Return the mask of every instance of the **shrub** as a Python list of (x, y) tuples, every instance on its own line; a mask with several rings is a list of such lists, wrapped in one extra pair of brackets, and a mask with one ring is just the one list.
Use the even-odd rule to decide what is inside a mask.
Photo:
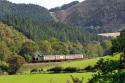
[(71, 73), (80, 71), (80, 69), (75, 67), (68, 67), (63, 70), (65, 72)]
[(71, 74), (71, 76), (73, 83), (83, 83), (83, 76), (82, 79), (80, 79), (76, 77), (73, 77)]
[(30, 73), (40, 73), (44, 70), (43, 69), (39, 69), (35, 68), (31, 70)]
[(59, 73), (62, 72), (63, 68), (61, 67), (56, 67), (52, 68), (47, 70), (47, 71), (55, 73)]
[(33, 69), (29, 72), (34, 73), (38, 72), (39, 71), (35, 68), (36, 69)]
[(21, 66), (25, 63), (25, 59), (21, 56), (17, 55), (18, 56), (13, 56), (9, 57), (7, 61), (9, 65), (9, 71), (8, 69), (9, 73), (10, 74), (16, 74), (16, 73)]
[(89, 65), (89, 66), (86, 67), (82, 70), (88, 71), (86, 72), (94, 71), (94, 68), (93, 67)]
[(1, 62), (0, 65), (0, 70), (4, 72), (8, 72), (9, 66), (6, 62)]
[(40, 72), (44, 71), (42, 70), (44, 69), (39, 69)]

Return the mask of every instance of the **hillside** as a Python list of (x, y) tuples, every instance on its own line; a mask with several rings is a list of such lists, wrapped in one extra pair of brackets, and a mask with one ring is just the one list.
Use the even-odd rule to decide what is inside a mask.
[(52, 21), (53, 20), (49, 12), (46, 8), (36, 5), (32, 4), (17, 4), (9, 2), (5, 0), (0, 0), (0, 18), (3, 18), (7, 15), (19, 16), (33, 19), (37, 21)]
[(29, 41), (29, 39), (28, 39), (21, 33), (15, 30), (13, 27), (9, 26), (6, 25), (0, 22), (0, 54), (1, 58), (3, 56), (9, 56), (14, 54), (12, 53), (18, 53), (22, 46), (26, 41)]
[(48, 39), (53, 38), (53, 37), (58, 39), (62, 41), (80, 42), (83, 43), (87, 41), (94, 40), (95, 40), (95, 38), (96, 36), (87, 32), (83, 29), (79, 27), (72, 26), (60, 23), (51, 22), (47, 22), (35, 21), (31, 19), (27, 19), (22, 17), (12, 16), (7, 16), (6, 18), (2, 20), (4, 23), (15, 27), (15, 29), (21, 32), (26, 35), (29, 39), (35, 40), (35, 41)]
[[(37, 5), (29, 4), (17, 4), (9, 2), (5, 0), (0, 0), (0, 20), (4, 22), (6, 24), (13, 26), (17, 31), (21, 32), (30, 39), (37, 41), (37, 40), (41, 40), (48, 39), (53, 37), (58, 39), (62, 41), (83, 42), (88, 41), (95, 39), (95, 35), (94, 37), (93, 34), (91, 34), (85, 31), (84, 29), (73, 26), (68, 25), (70, 24), (65, 25), (67, 24), (53, 22), (53, 20), (59, 21), (58, 20), (58, 19), (53, 17), (55, 16), (51, 13), (45, 8)], [(63, 6), (61, 7), (65, 9), (73, 5), (73, 4), (77, 4), (79, 2), (75, 2), (73, 3), (68, 5), (66, 4)], [(87, 36), (89, 37), (86, 37)]]
[(122, 31), (120, 30), (124, 29), (125, 17), (125, 10), (124, 12), (125, 8), (125, 1), (123, 0), (86, 0), (80, 3), (78, 3), (64, 10), (55, 11), (54, 10), (55, 14), (60, 21), (61, 22), (65, 23), (70, 24), (81, 26), (88, 30), (88, 31), (93, 32), (91, 31), (99, 33), (109, 32), (113, 32)]

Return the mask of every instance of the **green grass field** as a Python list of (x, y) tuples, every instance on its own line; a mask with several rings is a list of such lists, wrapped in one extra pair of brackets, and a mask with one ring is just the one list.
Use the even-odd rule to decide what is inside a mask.
[(96, 58), (92, 59), (80, 60), (70, 61), (62, 62), (58, 62), (54, 63), (56, 62), (52, 63), (54, 62), (46, 63), (39, 63), (29, 64), (25, 64), (20, 68), (19, 72), (24, 71), (22, 72), (27, 72), (27, 74), (29, 70), (30, 71), (32, 69), (37, 68), (41, 68), (45, 70), (56, 66), (60, 66), (65, 68), (66, 67), (73, 67), (84, 68), (88, 66), (89, 65), (94, 66), (96, 63), (100, 58)]
[[(92, 73), (85, 72), (87, 73), (70, 73), (64, 74), (66, 73), (56, 74), (32, 74), (26, 73), (26, 75), (21, 75), (5, 76), (0, 76), (0, 83), (66, 83), (67, 80), (70, 80), (71, 82), (71, 79), (70, 75), (72, 75), (76, 77), (80, 78), (84, 77), (84, 83), (87, 83), (88, 79), (90, 79), (92, 75)], [(59, 63), (45, 63), (47, 64), (43, 63), (45, 64), (40, 63), (36, 64), (26, 64), (19, 70), (27, 71), (33, 68), (41, 68), (45, 69), (50, 68), (55, 66), (70, 67), (68, 66), (72, 67), (76, 67), (83, 68), (89, 65), (93, 66), (100, 58), (94, 58), (96, 59), (80, 60), (74, 61), (70, 61)], [(118, 60), (120, 55), (121, 54), (116, 54), (118, 55), (111, 57), (113, 56), (107, 56), (102, 58), (107, 59)], [(25, 74), (24, 72), (23, 74)]]
[(84, 83), (87, 83), (88, 79), (91, 78), (91, 74), (93, 73), (84, 73), (86, 74), (80, 73), (72, 73), (68, 74), (41, 74), (27, 75), (20, 75), (6, 76), (1, 76), (0, 79), (0, 83), (66, 83), (67, 80), (70, 80), (72, 83), (70, 75), (74, 75), (72, 76), (80, 78), (82, 79), (82, 76), (84, 78), (83, 82), (84, 80)]

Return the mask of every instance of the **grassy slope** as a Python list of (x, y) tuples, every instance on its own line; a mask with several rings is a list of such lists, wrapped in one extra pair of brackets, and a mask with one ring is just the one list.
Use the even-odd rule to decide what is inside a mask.
[(89, 65), (92, 65), (92, 67), (95, 63), (96, 65), (96, 62), (101, 58), (97, 58), (93, 59), (81, 60), (71, 61), (61, 62), (53, 63), (49, 62), (51, 63), (42, 63), (28, 64), (24, 64), (19, 71), (20, 72), (21, 71), (25, 71), (23, 72), (29, 73), (26, 71), (29, 71), (34, 68), (43, 68), (44, 70), (48, 69), (52, 67), (58, 66), (65, 67), (75, 67), (84, 68)]
[[(76, 77), (80, 78), (84, 77), (84, 83), (88, 83), (87, 82), (90, 77), (91, 79), (92, 73), (87, 73), (87, 72), (85, 73), (74, 73), (70, 74), (72, 73), (66, 74), (36, 74), (32, 75), (34, 74), (22, 75), (6, 76), (1, 76), (0, 79), (0, 83), (66, 83), (66, 80), (70, 79), (71, 81), (70, 75), (72, 75)], [(89, 65), (93, 65), (96, 64), (97, 60), (101, 59), (99, 58), (94, 58), (96, 59), (92, 59), (77, 61), (66, 62), (62, 63), (58, 63), (58, 65), (60, 64), (60, 66), (65, 67), (70, 66), (81, 67), (81, 68), (85, 67)], [(107, 59), (118, 60), (119, 59), (119, 55), (121, 54), (117, 54), (117, 55), (113, 57), (109, 56), (104, 57), (102, 58)], [(47, 67), (46, 66), (42, 67), (44, 66), (42, 64), (41, 67), (39, 67), (39, 68), (44, 67), (43, 68), (51, 67), (53, 67), (48, 65)], [(29, 67), (31, 67), (31, 68), (35, 66), (33, 65)], [(40, 64), (37, 64), (38, 67)]]
[[(29, 71), (33, 69), (34, 68), (41, 68), (45, 70), (52, 67), (56, 66), (67, 67), (75, 67), (84, 68), (88, 66), (89, 65), (94, 66), (99, 59), (102, 58), (106, 58), (104, 59), (108, 58), (112, 58), (113, 60), (113, 57), (109, 56), (105, 56), (105, 57), (96, 58), (92, 59), (83, 60), (69, 61), (64, 62), (52, 63), (41, 63), (29, 64), (25, 64), (21, 67), (19, 71), (27, 72), (28, 73), (27, 71)], [(117, 59), (119, 55), (118, 53), (118, 55), (114, 57), (114, 59)]]

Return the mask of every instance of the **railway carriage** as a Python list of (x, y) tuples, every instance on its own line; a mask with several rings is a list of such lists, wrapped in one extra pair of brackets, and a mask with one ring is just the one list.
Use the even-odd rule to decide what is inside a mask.
[(55, 56), (51, 55), (46, 55), (42, 57), (42, 60), (45, 61), (53, 61), (57, 58)]
[(84, 58), (82, 54), (76, 54), (74, 55), (75, 59), (83, 59)]
[(74, 60), (75, 59), (74, 55), (66, 55), (66, 60)]
[(56, 60), (58, 61), (65, 60), (65, 56), (67, 55), (55, 55)]

